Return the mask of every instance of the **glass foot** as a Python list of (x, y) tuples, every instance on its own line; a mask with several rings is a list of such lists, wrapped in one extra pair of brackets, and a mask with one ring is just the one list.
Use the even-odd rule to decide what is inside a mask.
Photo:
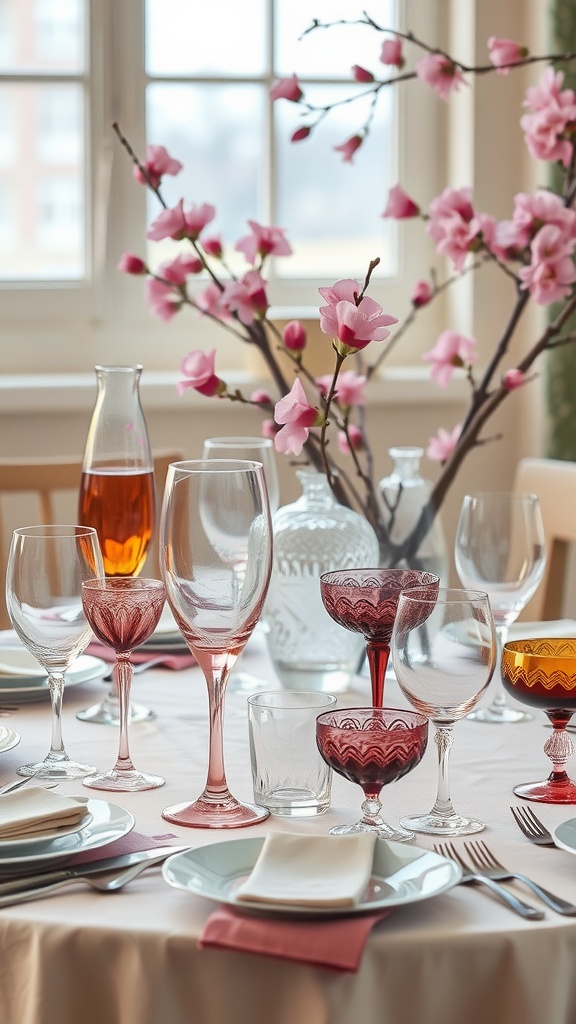
[[(116, 699), (108, 698), (103, 701), (77, 713), (76, 718), (82, 721), (100, 724), (119, 726), (120, 722), (119, 713), (119, 703)], [(128, 720), (130, 725), (156, 718), (155, 712), (142, 705), (130, 703)]]
[(389, 825), (381, 819), (378, 823), (372, 825), (361, 821), (352, 825), (346, 825), (334, 826), (329, 830), (330, 834), (337, 835), (346, 835), (357, 834), (365, 832), (375, 832), (379, 838), (396, 842), (411, 842), (415, 837), (414, 832), (402, 827), (402, 823), (397, 827), (393, 827)]
[(486, 824), (476, 819), (466, 818), (456, 814), (442, 816), (431, 813), (422, 815), (408, 816), (401, 819), (401, 824), (419, 833), (451, 837), (456, 836), (473, 834), (484, 830)]
[(17, 774), (26, 777), (34, 776), (39, 779), (63, 780), (68, 779), (77, 779), (92, 775), (97, 771), (96, 766), (79, 763), (68, 758), (56, 759), (49, 758), (34, 764), (24, 765), (17, 769)]
[(569, 804), (576, 804), (576, 783), (570, 779), (566, 778), (559, 781), (548, 779), (538, 782), (523, 784), (514, 787), (513, 791), (516, 795), (528, 800), (548, 803)]
[(101, 773), (84, 779), (83, 785), (89, 788), (121, 792), (137, 792), (157, 788), (164, 785), (165, 781), (162, 777), (140, 772), (134, 769), (130, 770), (121, 770), (113, 769), (105, 773)]
[(533, 719), (532, 715), (522, 710), (509, 707), (506, 703), (500, 704), (494, 703), (486, 707), (478, 708), (471, 712), (466, 716), (469, 720), (494, 724), (514, 724), (529, 721)]
[(218, 802), (201, 797), (192, 803), (185, 803), (169, 806), (162, 811), (162, 817), (166, 820), (182, 826), (204, 828), (232, 828), (248, 826), (259, 823), (269, 817), (268, 809), (255, 805), (241, 803), (229, 794), (229, 798)]

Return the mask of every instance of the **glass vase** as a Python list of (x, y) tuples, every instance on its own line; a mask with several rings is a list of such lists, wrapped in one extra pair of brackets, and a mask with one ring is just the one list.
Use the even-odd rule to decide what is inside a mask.
[[(405, 540), (416, 526), (422, 510), (428, 501), (432, 485), (420, 475), (420, 460), (425, 451), (419, 446), (395, 446), (387, 450), (394, 463), (391, 473), (380, 482), (379, 486), (384, 508), (384, 517), (393, 543), (398, 544)], [(440, 519), (437, 513), (430, 524), (427, 532), (409, 565), (405, 562), (398, 564), (400, 568), (407, 567), (435, 573), (440, 577), (441, 585), (446, 586), (448, 581), (448, 561), (447, 548)]]
[(310, 470), (301, 470), (296, 473), (303, 487), (303, 494), (297, 501), (278, 509), (273, 519), (274, 539), (274, 558), (271, 582), (264, 611), (264, 625), (269, 653), (277, 675), (283, 686), (293, 690), (313, 690), (336, 693), (346, 689), (362, 661), (364, 649), (363, 637), (343, 629), (330, 618), (322, 603), (319, 579), (322, 573), (344, 568), (377, 566), (379, 554), (378, 540), (370, 524), (361, 515), (337, 502), (324, 475)]

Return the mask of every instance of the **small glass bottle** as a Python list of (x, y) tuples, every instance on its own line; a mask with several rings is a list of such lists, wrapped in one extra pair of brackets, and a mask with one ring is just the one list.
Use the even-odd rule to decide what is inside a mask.
[(319, 579), (322, 573), (342, 568), (378, 566), (378, 541), (373, 529), (363, 516), (337, 502), (324, 475), (311, 470), (299, 470), (297, 475), (303, 487), (303, 494), (296, 502), (279, 508), (273, 519), (274, 535), (274, 558), (272, 576), (263, 618), (268, 650), (278, 678), (286, 688), (338, 692), (346, 688), (357, 671), (364, 652), (363, 636), (344, 629), (333, 621), (324, 608), (321, 597)]
[[(392, 473), (380, 481), (379, 486), (383, 501), (385, 521), (391, 525), (390, 536), (393, 543), (401, 543), (415, 528), (423, 508), (429, 500), (432, 484), (420, 475), (420, 460), (424, 453), (423, 448), (416, 446), (395, 446), (387, 450), (393, 461)], [(436, 514), (409, 567), (435, 573), (440, 576), (441, 585), (447, 586), (448, 581), (448, 560), (446, 544), (439, 516)]]

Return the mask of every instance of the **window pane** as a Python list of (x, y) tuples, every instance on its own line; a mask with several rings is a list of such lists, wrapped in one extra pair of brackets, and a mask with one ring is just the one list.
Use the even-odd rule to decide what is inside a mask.
[[(323, 76), (347, 78), (354, 63), (365, 66), (377, 74), (385, 67), (378, 63), (383, 35), (366, 26), (342, 25), (327, 29), (318, 29), (300, 39), (303, 32), (311, 25), (314, 18), (327, 24), (342, 19), (350, 21), (360, 17), (364, 8), (359, 0), (313, 0), (276, 0), (276, 71), (281, 77), (297, 73), (302, 78)], [(379, 0), (374, 18), (383, 28), (395, 25), (395, 0)]]
[(43, 85), (14, 83), (0, 86), (0, 280), (66, 280), (83, 278), (85, 271), (84, 241), (84, 181), (85, 173), (83, 153), (84, 125), (82, 89), (78, 84)]
[[(342, 143), (359, 129), (367, 110), (358, 105), (340, 107), (318, 126), (305, 142), (289, 143), (289, 137), (295, 126), (295, 108), (289, 104), (275, 104), (276, 126), (278, 201), (277, 224), (286, 228), (295, 253), (291, 260), (277, 260), (276, 274), (286, 277), (356, 276), (365, 273), (370, 259), (380, 255), (379, 274), (391, 275), (396, 272), (396, 236), (392, 222), (381, 219), (388, 190), (395, 182), (394, 153), (395, 149), (394, 101), (391, 93), (383, 96), (368, 139), (355, 155), (353, 164), (343, 162), (341, 153), (333, 152), (333, 147)], [(326, 103), (350, 92), (337, 87), (318, 86), (308, 90), (311, 102)]]
[(185, 75), (190, 74), (213, 74), (224, 77), (236, 75), (261, 75), (265, 72), (266, 0), (146, 0), (146, 35), (147, 45), (146, 66), (149, 74)]
[[(147, 93), (147, 137), (151, 143), (166, 146), (170, 153), (184, 164), (184, 170), (176, 177), (165, 176), (162, 185), (163, 196), (170, 207), (183, 197), (187, 203), (211, 203), (216, 206), (217, 218), (214, 223), (214, 233), (224, 231), (224, 243), (231, 244), (247, 233), (246, 219), (263, 217), (259, 207), (259, 197), (262, 192), (262, 172), (265, 148), (265, 88), (252, 85), (156, 84), (149, 87)], [(174, 249), (169, 241), (166, 246), (153, 242), (151, 246), (151, 258), (156, 266), (159, 259), (166, 258), (166, 249)], [(149, 195), (149, 219), (156, 217), (159, 211), (158, 203), (153, 195)]]
[(84, 0), (0, 0), (0, 72), (34, 72), (77, 73), (82, 71), (84, 66)]

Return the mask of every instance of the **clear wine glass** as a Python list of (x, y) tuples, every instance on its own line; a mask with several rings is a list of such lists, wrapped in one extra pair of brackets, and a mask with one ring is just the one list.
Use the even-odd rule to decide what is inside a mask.
[(93, 528), (71, 525), (49, 525), (16, 529), (13, 534), (8, 561), (6, 580), (6, 602), (12, 624), (21, 641), (47, 671), (52, 709), (52, 737), (50, 751), (43, 761), (22, 766), (17, 771), (22, 775), (53, 779), (76, 779), (96, 772), (95, 766), (73, 761), (66, 752), (62, 739), (61, 716), (66, 671), (88, 644), (92, 635), (82, 607), (81, 586), (85, 580), (102, 578), (104, 573), (97, 533)]
[(128, 715), (130, 691), (133, 673), (130, 657), (132, 651), (147, 639), (157, 626), (165, 601), (165, 586), (160, 580), (131, 577), (88, 580), (82, 583), (82, 603), (86, 617), (97, 638), (115, 650), (117, 660), (114, 670), (120, 705), (120, 730), (118, 755), (114, 769), (85, 778), (83, 784), (89, 788), (133, 792), (155, 788), (164, 784), (164, 778), (136, 770), (130, 757), (128, 737)]
[(439, 577), (432, 573), (408, 569), (340, 569), (320, 576), (321, 597), (327, 612), (340, 625), (365, 637), (367, 657), (369, 661), (373, 707), (382, 707), (385, 674), (390, 654), (390, 641), (400, 592), (409, 586), (424, 588), (432, 594), (438, 593)]
[[(207, 459), (236, 459), (262, 462), (271, 516), (276, 512), (279, 504), (279, 482), (274, 445), (271, 439), (258, 436), (224, 436), (207, 438), (204, 442), (202, 458)], [(237, 668), (231, 674), (228, 684), (228, 691), (249, 694), (255, 691), (269, 688), (270, 680), (256, 676), (244, 670)], [(256, 626), (256, 633), (263, 629), (263, 625), (260, 620)]]
[[(466, 835), (480, 831), (485, 827), (483, 822), (456, 813), (451, 802), (448, 774), (449, 753), (453, 742), (453, 725), (474, 707), (488, 686), (495, 667), (497, 646), (493, 619), (488, 597), (485, 593), (458, 589), (440, 589), (437, 595), (431, 595), (424, 590), (413, 589), (400, 595), (392, 640), (393, 663), (397, 680), (402, 692), (417, 711), (431, 719), (436, 729), (435, 740), (438, 751), (438, 784), (436, 801), (430, 813), (401, 818), (400, 825), (418, 832), (448, 836)], [(422, 614), (427, 605), (427, 615)]]
[[(99, 536), (106, 577), (136, 577), (143, 568), (154, 534), (155, 516), (155, 496), (153, 462), (146, 425), (140, 401), (139, 388), (142, 366), (99, 366), (95, 367), (97, 382), (97, 396), (86, 443), (78, 509), (79, 522), (94, 527)], [(114, 678), (109, 691), (102, 701), (76, 714), (78, 719), (94, 723), (119, 725), (119, 700)], [(129, 710), (130, 722), (137, 722), (152, 719), (155, 713), (143, 706), (131, 704)]]
[(169, 806), (163, 812), (163, 818), (181, 825), (211, 828), (241, 827), (264, 820), (269, 812), (264, 808), (239, 802), (230, 792), (226, 781), (223, 751), (223, 715), (226, 686), (230, 671), (244, 647), (260, 616), (268, 587), (272, 563), (272, 529), (262, 463), (250, 461), (216, 459), (175, 463), (169, 468), (161, 518), (161, 569), (166, 588), (167, 599), (177, 623), (205, 676), (208, 691), (210, 731), (209, 756), (206, 785), (200, 797), (192, 802)]
[(376, 832), (379, 838), (409, 843), (414, 837), (414, 833), (402, 827), (392, 827), (381, 816), (381, 803), (379, 798), (382, 787), (403, 777), (419, 763), (427, 746), (428, 720), (422, 715), (407, 710), (374, 708), (346, 708), (328, 711), (318, 716), (316, 724), (317, 745), (321, 755), (328, 765), (345, 778), (361, 786), (365, 797), (362, 807), (363, 816), (357, 823), (330, 828), (332, 834), (354, 834), (365, 831)]
[[(461, 586), (480, 589), (488, 594), (495, 622), (499, 648), (499, 663), (509, 628), (536, 590), (544, 573), (546, 553), (545, 536), (539, 503), (536, 495), (517, 492), (486, 492), (467, 495), (464, 499), (458, 524), (455, 543), (455, 562)], [(509, 706), (505, 698), (500, 670), (495, 673), (496, 689), (491, 705), (476, 709), (469, 717), (476, 721), (492, 723), (516, 723), (528, 720), (532, 717), (528, 712)]]

